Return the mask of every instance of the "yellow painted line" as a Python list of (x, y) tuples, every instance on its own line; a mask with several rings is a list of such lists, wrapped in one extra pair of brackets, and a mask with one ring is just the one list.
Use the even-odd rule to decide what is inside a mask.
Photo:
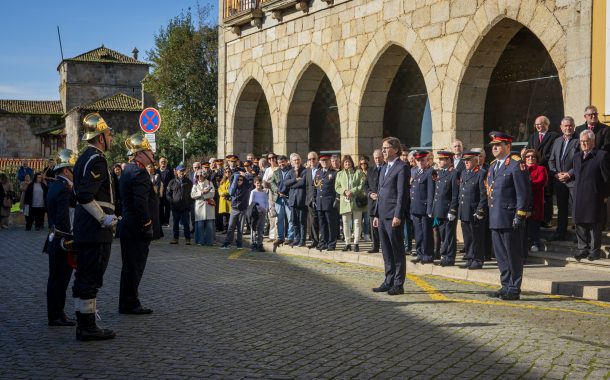
[(465, 280), (456, 279), (443, 277), (435, 275), (426, 275), (427, 278), (431, 278), (434, 279), (439, 280), (456, 283), (464, 285), (474, 285), (488, 288), (492, 289), (496, 289), (498, 287), (496, 286), (482, 283)]
[(535, 305), (529, 305), (525, 304), (491, 300), (487, 301), (472, 299), (451, 298), (442, 294), (442, 293), (419, 276), (409, 274), (407, 277), (428, 294), (431, 299), (436, 300), (452, 302), (487, 305), (493, 305), (510, 307), (534, 310), (553, 311), (585, 315), (600, 316), (610, 318), (610, 314), (600, 313), (570, 309), (550, 307)]
[(236, 260), (240, 258), (240, 256), (241, 256), (246, 253), (246, 250), (242, 249), (240, 249), (228, 256), (229, 261), (230, 260)]

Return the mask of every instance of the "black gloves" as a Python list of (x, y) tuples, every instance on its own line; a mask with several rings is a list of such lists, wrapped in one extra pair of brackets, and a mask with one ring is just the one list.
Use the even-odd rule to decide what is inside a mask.
[(512, 224), (513, 229), (516, 230), (524, 226), (525, 222), (525, 217), (521, 216), (517, 214), (514, 218)]
[(153, 224), (151, 219), (149, 218), (144, 224), (142, 227), (142, 237), (143, 239), (148, 241), (153, 240), (153, 235), (154, 237), (153, 230)]

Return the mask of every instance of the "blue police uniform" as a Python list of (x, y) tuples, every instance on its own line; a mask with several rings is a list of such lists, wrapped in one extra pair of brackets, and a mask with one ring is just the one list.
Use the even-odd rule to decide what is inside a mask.
[(459, 172), (453, 168), (437, 170), (433, 178), (435, 181), (435, 189), (432, 208), (432, 217), (437, 219), (441, 242), (440, 251), (442, 258), (441, 263), (447, 265), (452, 265), (455, 261), (457, 243), (456, 236), (457, 218), (451, 221), (447, 218), (449, 214), (456, 216), (458, 209), (458, 198), (459, 188), (458, 186)]
[(413, 262), (431, 263), (433, 260), (433, 234), (432, 227), (433, 219), (431, 218), (435, 187), (435, 182), (433, 178), (435, 171), (431, 167), (423, 170), (419, 169), (415, 170), (410, 190), (410, 197), (411, 217), (413, 221), (416, 246), (417, 258)]
[(335, 184), (337, 173), (334, 169), (324, 169), (320, 168), (317, 172), (314, 182), (316, 189), (316, 205), (320, 227), (320, 242), (317, 248), (320, 250), (324, 249), (335, 250), (337, 239), (337, 234), (338, 216), (337, 211), (334, 205), (336, 197)]
[(459, 196), (458, 219), (460, 220), (464, 242), (465, 257), (467, 261), (463, 268), (474, 269), (481, 269), (484, 262), (485, 251), (484, 246), (485, 232), (487, 228), (487, 217), (488, 213), (487, 194), (485, 183), (487, 172), (479, 167), (469, 170), (464, 170), (461, 174)]
[(500, 296), (515, 299), (520, 295), (523, 270), (523, 253), (522, 235), (523, 223), (531, 194), (529, 172), (518, 156), (514, 155), (491, 162), (487, 178), (487, 182), (489, 189), (489, 226), (492, 232), (493, 247), (501, 276), (501, 285)]
[[(48, 214), (48, 222), (53, 235), (51, 240), (48, 244), (47, 252), (49, 257), (49, 275), (47, 285), (47, 304), (48, 320), (50, 324), (58, 324), (58, 320), (65, 321), (67, 318), (64, 312), (66, 293), (73, 270), (68, 260), (70, 252), (65, 249), (66, 244), (62, 245), (62, 238), (64, 242), (73, 239), (70, 217), (70, 208), (74, 207), (75, 203), (71, 188), (71, 184), (65, 177), (58, 175), (49, 185), (47, 196)], [(74, 325), (73, 322), (65, 325)]]

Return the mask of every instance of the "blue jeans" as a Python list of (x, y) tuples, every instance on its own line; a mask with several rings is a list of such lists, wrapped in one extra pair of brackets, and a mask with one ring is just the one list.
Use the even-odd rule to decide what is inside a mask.
[(195, 222), (195, 243), (202, 245), (213, 245), (215, 238), (215, 220), (200, 220)]
[(369, 215), (367, 211), (362, 212), (363, 224), (362, 230), (365, 236), (370, 234), (370, 219)]
[(174, 239), (179, 239), (179, 225), (182, 224), (184, 229), (184, 235), (186, 240), (190, 240), (190, 223), (189, 214), (190, 214), (189, 210), (181, 211), (172, 210), (173, 226), (173, 235)]
[(275, 203), (275, 206), (277, 214), (277, 223), (278, 239), (281, 240), (286, 240), (284, 239), (292, 240), (294, 235), (294, 230), (292, 222), (292, 212), (291, 208), (287, 205), (288, 200), (284, 198), (278, 198)]
[(233, 239), (235, 232), (237, 232), (236, 241), (236, 246), (241, 249), (242, 245), (242, 237), (243, 221), (245, 212), (234, 209), (231, 209), (230, 215), (228, 229), (224, 243), (225, 247), (226, 246), (230, 245)]

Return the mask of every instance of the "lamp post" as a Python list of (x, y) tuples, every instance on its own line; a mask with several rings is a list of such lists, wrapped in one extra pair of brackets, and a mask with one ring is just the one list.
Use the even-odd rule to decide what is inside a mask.
[(176, 133), (179, 139), (180, 138), (182, 141), (182, 163), (184, 166), (185, 162), (185, 141), (190, 137), (191, 133), (192, 132), (189, 132), (184, 136), (183, 137), (180, 131), (177, 131)]

